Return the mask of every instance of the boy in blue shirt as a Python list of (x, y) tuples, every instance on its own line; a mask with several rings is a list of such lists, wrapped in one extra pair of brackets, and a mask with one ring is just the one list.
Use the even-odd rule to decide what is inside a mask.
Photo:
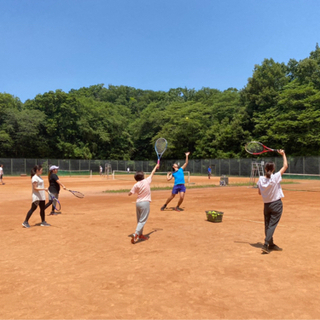
[(170, 181), (173, 177), (174, 179), (174, 187), (173, 187), (171, 196), (168, 198), (166, 202), (161, 208), (162, 212), (166, 208), (169, 203), (178, 193), (180, 194), (180, 198), (177, 207), (175, 207), (175, 210), (179, 212), (183, 210), (180, 207), (184, 199), (184, 196), (186, 191), (184, 175), (184, 170), (186, 167), (188, 163), (188, 157), (190, 153), (191, 152), (187, 152), (185, 153), (186, 157), (186, 160), (184, 164), (180, 169), (178, 165), (179, 164), (174, 163), (172, 167), (174, 171), (173, 173), (169, 172), (167, 175), (167, 181)]

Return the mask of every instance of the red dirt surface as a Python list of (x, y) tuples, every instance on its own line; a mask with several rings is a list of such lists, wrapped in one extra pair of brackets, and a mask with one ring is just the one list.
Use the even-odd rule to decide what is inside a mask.
[[(172, 210), (159, 211), (171, 190), (153, 191), (150, 216), (145, 227), (145, 234), (149, 234), (151, 239), (132, 245), (128, 235), (134, 232), (136, 226), (135, 207), (135, 196), (128, 197), (127, 193), (104, 193), (105, 190), (130, 189), (134, 183), (132, 176), (127, 181), (109, 180), (100, 177), (86, 178), (59, 177), (67, 188), (82, 191), (85, 195), (85, 199), (77, 199), (67, 191), (61, 190), (62, 215), (47, 216), (47, 221), (52, 227), (40, 227), (39, 208), (30, 219), (31, 229), (25, 229), (21, 225), (31, 205), (31, 177), (4, 177), (5, 185), (0, 185), (0, 319), (320, 319), (320, 313), (320, 226), (319, 193), (292, 191), (295, 185), (284, 185), (284, 213), (275, 233), (275, 243), (282, 247), (284, 251), (261, 255), (261, 246), (264, 240), (263, 203), (256, 189), (246, 186), (219, 187), (219, 178), (192, 177), (182, 207), (184, 211), (179, 213)], [(224, 212), (223, 222), (217, 223), (207, 222), (205, 211), (213, 209)], [(248, 182), (250, 178), (242, 179), (229, 177), (229, 183)], [(189, 187), (214, 183), (217, 187), (194, 189)], [(319, 187), (319, 182), (300, 182), (304, 188), (312, 186)], [(171, 185), (157, 177), (152, 186)], [(168, 205), (174, 207), (178, 201), (177, 197)]]

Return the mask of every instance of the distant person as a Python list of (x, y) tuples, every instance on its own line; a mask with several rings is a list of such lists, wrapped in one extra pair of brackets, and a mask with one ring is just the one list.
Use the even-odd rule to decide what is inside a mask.
[(257, 184), (258, 188), (258, 192), (262, 197), (264, 204), (264, 215), (265, 233), (265, 237), (264, 244), (262, 248), (263, 253), (268, 253), (272, 250), (279, 251), (283, 250), (275, 244), (273, 239), (273, 235), (282, 215), (283, 209), (283, 204), (281, 198), (285, 197), (284, 196), (280, 183), (281, 182), (283, 173), (287, 170), (288, 166), (286, 155), (284, 150), (278, 150), (278, 153), (283, 156), (283, 166), (278, 172), (274, 174), (275, 168), (275, 164), (272, 162), (267, 162), (264, 169), (265, 173), (265, 176), (260, 176)]
[(210, 165), (208, 168), (208, 179), (210, 179), (211, 178), (212, 170)]
[(0, 181), (2, 185), (6, 184), (3, 182), (3, 177), (4, 173), (3, 168), (3, 164), (1, 164), (0, 167)]
[(174, 185), (173, 187), (171, 196), (167, 199), (166, 203), (161, 207), (162, 212), (163, 211), (174, 197), (179, 193), (180, 197), (177, 205), (174, 209), (179, 212), (184, 210), (180, 208), (180, 207), (184, 199), (184, 196), (186, 191), (184, 175), (184, 170), (186, 167), (188, 163), (188, 157), (190, 153), (191, 152), (187, 152), (185, 153), (186, 157), (186, 160), (183, 166), (180, 169), (177, 163), (174, 163), (172, 167), (173, 169), (173, 173), (169, 172), (167, 175), (167, 181), (170, 181), (173, 177), (174, 179)]
[(146, 179), (144, 176), (144, 172), (140, 171), (135, 173), (134, 178), (137, 182), (132, 188), (128, 195), (137, 194), (136, 207), (137, 224), (135, 233), (131, 236), (132, 238), (130, 242), (134, 244), (140, 240), (149, 240), (143, 233), (144, 226), (147, 221), (150, 212), (151, 192), (150, 185), (152, 181), (153, 176), (158, 167), (158, 163), (154, 168), (150, 175)]
[[(58, 172), (59, 167), (58, 166), (52, 165), (49, 169), (48, 178), (49, 184), (49, 188), (50, 194), (51, 192), (56, 199), (60, 198), (59, 197), (60, 189), (61, 186), (65, 191), (66, 189), (66, 187), (61, 183), (57, 174)], [(45, 205), (45, 209), (47, 209), (51, 204), (52, 206), (51, 213), (48, 215), (56, 215), (62, 213), (60, 212), (56, 212), (54, 207), (53, 204), (53, 200), (49, 198), (49, 202)]]
[(46, 201), (45, 191), (47, 191), (47, 188), (44, 188), (44, 182), (41, 176), (43, 170), (41, 165), (37, 165), (31, 170), (32, 194), (32, 203), (31, 208), (28, 212), (26, 216), (25, 220), (22, 224), (22, 226), (26, 228), (30, 228), (30, 226), (28, 222), (33, 213), (39, 205), (40, 208), (41, 226), (51, 226), (45, 220), (45, 199)]
[(103, 169), (101, 165), (100, 166), (99, 170), (100, 168), (100, 175), (101, 177), (103, 173)]
[(127, 173), (130, 173), (130, 168), (128, 166), (127, 171)]

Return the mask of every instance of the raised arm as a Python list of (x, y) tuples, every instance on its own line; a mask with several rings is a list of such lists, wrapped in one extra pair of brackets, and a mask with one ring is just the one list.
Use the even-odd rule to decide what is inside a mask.
[(281, 171), (279, 171), (282, 176), (283, 174), (287, 169), (288, 167), (287, 157), (286, 159), (285, 151), (281, 149), (277, 151), (279, 152), (278, 153), (282, 155), (283, 157), (283, 167), (279, 170)]
[(159, 167), (159, 164), (156, 164), (150, 175), (152, 178), (155, 172)]
[(185, 155), (186, 155), (186, 159), (184, 165), (183, 164), (182, 168), (184, 171), (188, 163), (188, 157), (190, 153), (191, 152), (186, 152)]

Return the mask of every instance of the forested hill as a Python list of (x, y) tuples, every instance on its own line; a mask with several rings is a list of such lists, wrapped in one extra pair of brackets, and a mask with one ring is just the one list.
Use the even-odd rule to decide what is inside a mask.
[(47, 92), (23, 103), (14, 95), (7, 93), (0, 93), (0, 158), (49, 158), (58, 159), (65, 158), (142, 160), (155, 158), (154, 141), (161, 136), (168, 140), (168, 149), (165, 155), (167, 159), (184, 158), (184, 151), (190, 151), (193, 158), (230, 158), (247, 157), (243, 148), (247, 141), (258, 140), (273, 148), (285, 148), (288, 155), (320, 155), (320, 49), (317, 43), (315, 50), (311, 52), (309, 57), (299, 61), (292, 59), (286, 64), (276, 62), (272, 59), (265, 59), (261, 65), (255, 65), (252, 76), (245, 87), (240, 90), (231, 88), (223, 91), (204, 87), (200, 90), (181, 88), (172, 89), (167, 92), (135, 89), (127, 86), (105, 86), (101, 84), (66, 92), (59, 90)]

